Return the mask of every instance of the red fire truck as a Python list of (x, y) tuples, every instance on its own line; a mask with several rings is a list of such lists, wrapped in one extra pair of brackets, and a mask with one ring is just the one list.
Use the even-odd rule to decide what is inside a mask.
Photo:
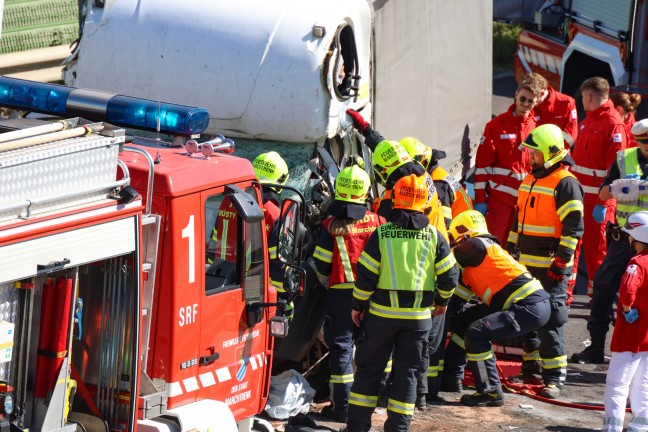
[(552, 0), (531, 2), (535, 4), (523, 18), (524, 30), (520, 33), (515, 61), (516, 79), (529, 72), (537, 72), (545, 76), (552, 86), (569, 95), (578, 96), (579, 85), (590, 76), (602, 76), (620, 90), (648, 95), (645, 84), (648, 80), (648, 3), (643, 0)]
[[(76, 431), (106, 431), (273, 430), (269, 424), (254, 417), (264, 409), (269, 389), (274, 337), (287, 335), (287, 319), (281, 315), (284, 306), (269, 283), (268, 241), (264, 227), (260, 188), (249, 161), (230, 155), (233, 142), (220, 137), (208, 142), (187, 141), (186, 146), (165, 147), (160, 136), (176, 136), (176, 144), (205, 130), (210, 116), (204, 109), (134, 98), (108, 93), (0, 77), (0, 107), (49, 115), (36, 118), (1, 118), (0, 127), (0, 426), (2, 430)], [(297, 228), (303, 209), (298, 199), (284, 199), (277, 237), (280, 261), (288, 267), (285, 288), (295, 294), (303, 284), (303, 273), (291, 263), (299, 261), (300, 241)], [(228, 230), (236, 230), (235, 260), (215, 258), (208, 245), (223, 201), (237, 214)], [(148, 138), (131, 136), (132, 127), (152, 131)]]

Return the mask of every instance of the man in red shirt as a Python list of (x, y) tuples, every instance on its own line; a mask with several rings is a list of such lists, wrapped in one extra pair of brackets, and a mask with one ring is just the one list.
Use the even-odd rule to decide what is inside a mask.
[(474, 179), (475, 196), (474, 209), (485, 215), (489, 232), (499, 240), (500, 244), (504, 244), (516, 213), (517, 191), (521, 182), (530, 171), (528, 150), (523, 147), (519, 149), (521, 143), (537, 125), (533, 115), (533, 108), (540, 94), (540, 89), (527, 84), (520, 84), (515, 94), (515, 101), (506, 112), (496, 117), (487, 124), (476, 155), (476, 169)]
[[(551, 87), (543, 76), (534, 72), (526, 75), (521, 82), (522, 85), (527, 84), (533, 87), (538, 87), (541, 89), (538, 101), (533, 109), (534, 116), (538, 126), (545, 124), (554, 124), (571, 136), (575, 143), (578, 135), (578, 119), (575, 100), (571, 97), (557, 91)], [(567, 142), (567, 150), (573, 143)]]
[(581, 86), (581, 92), (584, 108), (587, 113), (586, 118), (581, 122), (575, 147), (572, 151), (572, 156), (576, 164), (572, 171), (583, 186), (584, 194), (584, 234), (582, 240), (588, 275), (588, 295), (592, 295), (594, 277), (596, 270), (600, 267), (606, 252), (605, 230), (608, 221), (615, 223), (615, 199), (603, 201), (599, 199), (599, 187), (607, 175), (607, 171), (614, 161), (617, 152), (627, 147), (626, 134), (622, 118), (609, 98), (609, 82), (601, 77), (593, 77), (584, 81)]

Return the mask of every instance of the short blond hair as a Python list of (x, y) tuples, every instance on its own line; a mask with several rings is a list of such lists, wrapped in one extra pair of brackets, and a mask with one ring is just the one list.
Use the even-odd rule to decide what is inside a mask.
[(535, 72), (533, 72), (525, 75), (520, 82), (520, 86), (525, 85), (525, 86), (536, 87), (542, 90), (546, 90), (548, 87), (548, 83), (546, 79), (541, 75)]
[(610, 87), (609, 82), (603, 77), (596, 76), (587, 79), (581, 84), (580, 91), (589, 90), (599, 96), (599, 98), (604, 99), (609, 97), (609, 93)]
[(533, 94), (535, 97), (539, 97), (542, 90), (537, 84), (529, 83), (525, 83), (521, 82), (518, 86), (516, 92), (517, 93), (522, 90), (526, 90)]

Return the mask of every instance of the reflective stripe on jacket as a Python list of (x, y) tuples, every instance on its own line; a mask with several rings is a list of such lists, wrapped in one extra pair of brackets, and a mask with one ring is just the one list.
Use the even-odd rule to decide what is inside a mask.
[[(427, 216), (430, 222), (430, 225), (435, 226), (447, 241), (449, 239), (443, 212), (444, 212), (443, 208), (436, 191), (435, 191), (433, 199), (435, 199), (440, 203), (436, 207), (436, 211), (431, 212)], [(380, 197), (375, 199), (372, 205), (372, 211), (384, 217), (388, 217), (389, 213), (385, 211), (388, 208), (390, 212), (393, 205), (392, 200), (392, 189), (385, 189)], [(426, 171), (426, 180), (433, 182), (432, 178)]]
[(554, 254), (559, 256), (571, 266), (574, 251), (583, 232), (582, 225), (583, 206), (580, 186), (574, 176), (562, 164), (549, 169), (547, 174), (539, 178), (530, 173), (525, 179), (519, 190), (517, 219), (512, 228), (508, 242), (517, 243), (520, 251), (519, 262), (528, 267), (548, 268), (551, 264)]
[[(435, 286), (435, 255), (437, 238), (436, 231), (430, 226), (417, 231), (403, 228), (394, 224), (388, 223), (378, 229), (381, 258), (380, 267), (389, 270), (380, 273), (378, 284), (379, 289), (398, 291), (433, 291)], [(418, 262), (410, 262), (415, 257)]]
[(364, 218), (355, 223), (350, 233), (344, 236), (333, 236), (330, 231), (330, 224), (336, 218), (330, 217), (323, 222), (323, 230), (313, 255), (318, 271), (329, 277), (329, 288), (343, 288), (352, 289), (354, 286), (357, 261), (368, 239), (378, 226), (385, 222), (383, 218), (371, 212), (367, 212)]
[(212, 231), (211, 239), (215, 244), (215, 252), (214, 257), (233, 262), (236, 262), (237, 238), (238, 227), (237, 222), (238, 213), (231, 200), (227, 194), (223, 200), (219, 208), (215, 225)]
[(450, 192), (447, 197), (440, 200), (443, 207), (443, 214), (446, 221), (446, 229), (449, 225), (449, 222), (460, 213), (464, 211), (473, 209), (472, 201), (465, 190), (457, 180), (444, 169), (439, 166), (432, 171), (432, 178), (438, 190), (443, 189)]
[[(497, 308), (506, 309), (512, 304), (528, 296), (543, 287), (539, 282), (530, 275), (525, 267), (518, 262), (495, 242), (486, 238), (476, 237), (470, 240), (482, 242), (486, 248), (486, 254), (482, 262), (475, 267), (471, 266), (464, 267), (462, 275), (463, 284), (470, 288), (483, 302), (490, 306), (494, 298), (499, 296)], [(509, 284), (517, 278), (524, 275), (527, 280), (520, 286), (514, 288)], [(498, 292), (504, 295), (497, 296)]]
[(353, 295), (354, 301), (366, 307), (371, 314), (387, 319), (406, 320), (406, 321), (431, 319), (430, 308), (435, 298), (436, 304), (446, 304), (457, 284), (458, 272), (455, 260), (446, 241), (440, 236), (437, 228), (429, 225), (421, 229), (406, 229), (389, 221), (377, 229), (371, 236), (358, 260), (357, 277)]
[(525, 117), (514, 116), (514, 103), (506, 112), (498, 116), (487, 124), (477, 152), (475, 166), (475, 202), (482, 203), (487, 202), (487, 197), (496, 196), (497, 200), (515, 205), (519, 185), (530, 170), (529, 159), (529, 153), (527, 149), (519, 150), (520, 144), (537, 125), (532, 113)]

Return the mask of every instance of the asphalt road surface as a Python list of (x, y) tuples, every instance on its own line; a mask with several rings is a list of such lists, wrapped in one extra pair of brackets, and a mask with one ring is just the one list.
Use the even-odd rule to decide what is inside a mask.
[[(503, 431), (530, 432), (543, 431), (582, 432), (600, 430), (603, 417), (602, 406), (607, 364), (600, 365), (576, 364), (569, 363), (567, 382), (556, 404), (543, 402), (521, 394), (505, 393), (505, 405), (500, 408), (473, 408), (464, 406), (459, 403), (460, 393), (439, 393), (446, 401), (446, 405), (430, 407), (426, 410), (415, 412), (411, 427), (411, 432), (444, 431)], [(567, 345), (568, 356), (583, 349), (588, 336), (586, 329), (586, 318), (588, 314), (589, 297), (582, 295), (577, 295), (572, 304), (565, 334)], [(312, 404), (309, 415), (323, 431), (338, 431), (344, 424), (329, 421), (318, 412), (328, 403)], [(377, 409), (373, 418), (372, 432), (382, 431), (386, 415), (385, 409)], [(283, 422), (274, 422), (276, 429), (282, 431), (285, 426)], [(474, 389), (465, 389), (463, 394), (472, 393)], [(630, 418), (630, 414), (626, 414), (626, 424)], [(590, 409), (575, 408), (575, 406), (583, 406)]]

